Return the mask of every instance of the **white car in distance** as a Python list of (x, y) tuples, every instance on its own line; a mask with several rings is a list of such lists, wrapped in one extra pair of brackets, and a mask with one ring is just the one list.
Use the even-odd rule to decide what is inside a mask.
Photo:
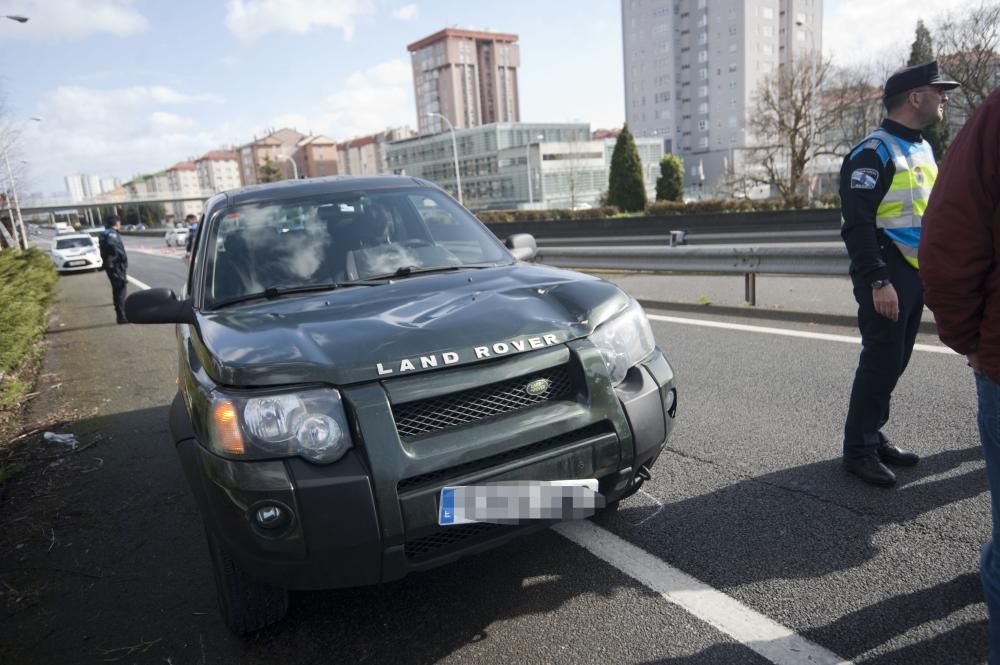
[(165, 235), (165, 242), (168, 247), (172, 246), (176, 247), (180, 247), (185, 245), (187, 241), (189, 230), (185, 227), (169, 228)]
[(103, 267), (103, 262), (99, 250), (97, 239), (86, 233), (58, 235), (53, 241), (51, 252), (52, 259), (58, 272), (65, 272), (95, 270)]

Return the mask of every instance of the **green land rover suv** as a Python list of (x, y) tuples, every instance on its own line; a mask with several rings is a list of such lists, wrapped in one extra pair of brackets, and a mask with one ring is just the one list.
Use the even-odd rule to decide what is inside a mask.
[(282, 619), (288, 607), (288, 590), (340, 588), (386, 582), (490, 548), (560, 520), (588, 516), (637, 491), (665, 444), (676, 412), (673, 370), (655, 343), (646, 315), (636, 301), (606, 280), (532, 263), (536, 242), (525, 233), (501, 241), (439, 187), (412, 177), (321, 178), (247, 187), (211, 197), (198, 230), (185, 293), (180, 298), (166, 288), (130, 294), (125, 309), (131, 323), (176, 323), (180, 387), (170, 412), (171, 435), (205, 524), (223, 618), (232, 630), (245, 634)]

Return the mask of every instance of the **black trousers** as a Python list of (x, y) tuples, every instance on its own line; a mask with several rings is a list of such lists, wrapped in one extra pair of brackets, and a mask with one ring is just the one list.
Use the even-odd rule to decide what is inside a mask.
[(124, 272), (116, 271), (105, 271), (111, 284), (113, 300), (117, 320), (121, 322), (126, 320), (124, 305), (127, 293), (127, 280)]
[(891, 282), (899, 298), (899, 320), (895, 322), (878, 314), (874, 308), (870, 280), (863, 281), (851, 271), (855, 297), (858, 303), (858, 323), (862, 338), (862, 349), (852, 388), (844, 435), (844, 456), (860, 456), (873, 454), (882, 441), (881, 429), (889, 419), (891, 394), (909, 362), (919, 326), (923, 308), (923, 289), (917, 270), (908, 264), (893, 244), (883, 237), (880, 242), (883, 257), (888, 267)]

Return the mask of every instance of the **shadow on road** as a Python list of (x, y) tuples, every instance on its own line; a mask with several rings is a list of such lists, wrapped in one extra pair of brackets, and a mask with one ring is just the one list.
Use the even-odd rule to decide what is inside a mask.
[[(822, 585), (825, 597), (836, 596), (838, 587), (863, 602), (866, 591), (876, 597), (919, 580), (937, 568), (922, 561), (928, 554), (912, 549), (888, 559), (874, 543), (884, 526), (909, 524), (926, 513), (989, 492), (988, 481), (981, 466), (963, 473), (953, 473), (960, 464), (982, 460), (981, 449), (977, 446), (926, 456), (917, 467), (900, 472), (900, 485), (890, 492), (862, 484), (844, 473), (838, 459), (787, 469), (741, 481), (706, 494), (668, 504), (650, 519), (647, 508), (625, 508), (615, 515), (601, 516), (597, 521), (699, 580), (724, 591), (770, 580), (801, 580), (805, 583), (784, 585), (792, 595)], [(898, 650), (861, 662), (934, 664), (985, 661), (987, 652), (984, 623), (971, 622), (939, 635), (929, 624), (983, 601), (977, 574), (968, 572), (942, 584), (892, 596), (842, 616), (821, 627), (803, 631), (803, 636), (846, 658), (856, 658), (910, 631), (927, 637)], [(661, 661), (667, 663), (742, 662), (727, 659), (738, 647), (718, 645), (696, 657)], [(877, 556), (885, 571), (859, 572), (852, 583), (842, 573), (870, 564)], [(865, 574), (876, 575), (872, 589), (865, 588)], [(759, 610), (781, 622), (773, 611)]]

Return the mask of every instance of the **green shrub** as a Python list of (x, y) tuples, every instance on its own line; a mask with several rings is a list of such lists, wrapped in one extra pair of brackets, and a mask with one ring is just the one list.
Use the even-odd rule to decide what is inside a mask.
[(612, 153), (609, 175), (608, 203), (617, 207), (624, 212), (642, 211), (646, 207), (647, 199), (640, 158), (632, 135), (626, 123), (617, 140)]
[(36, 248), (21, 252), (6, 250), (0, 252), (0, 372), (4, 377), (0, 382), (0, 405), (5, 404), (19, 385), (16, 375), (25, 363), (33, 357), (34, 351), (46, 328), (46, 315), (53, 296), (53, 288), (58, 278), (51, 260), (47, 254)]
[(612, 206), (604, 206), (595, 208), (575, 210), (565, 209), (517, 210), (502, 210), (480, 211), (476, 215), (479, 220), (486, 224), (531, 221), (571, 220), (611, 218), (618, 214), (618, 209)]

